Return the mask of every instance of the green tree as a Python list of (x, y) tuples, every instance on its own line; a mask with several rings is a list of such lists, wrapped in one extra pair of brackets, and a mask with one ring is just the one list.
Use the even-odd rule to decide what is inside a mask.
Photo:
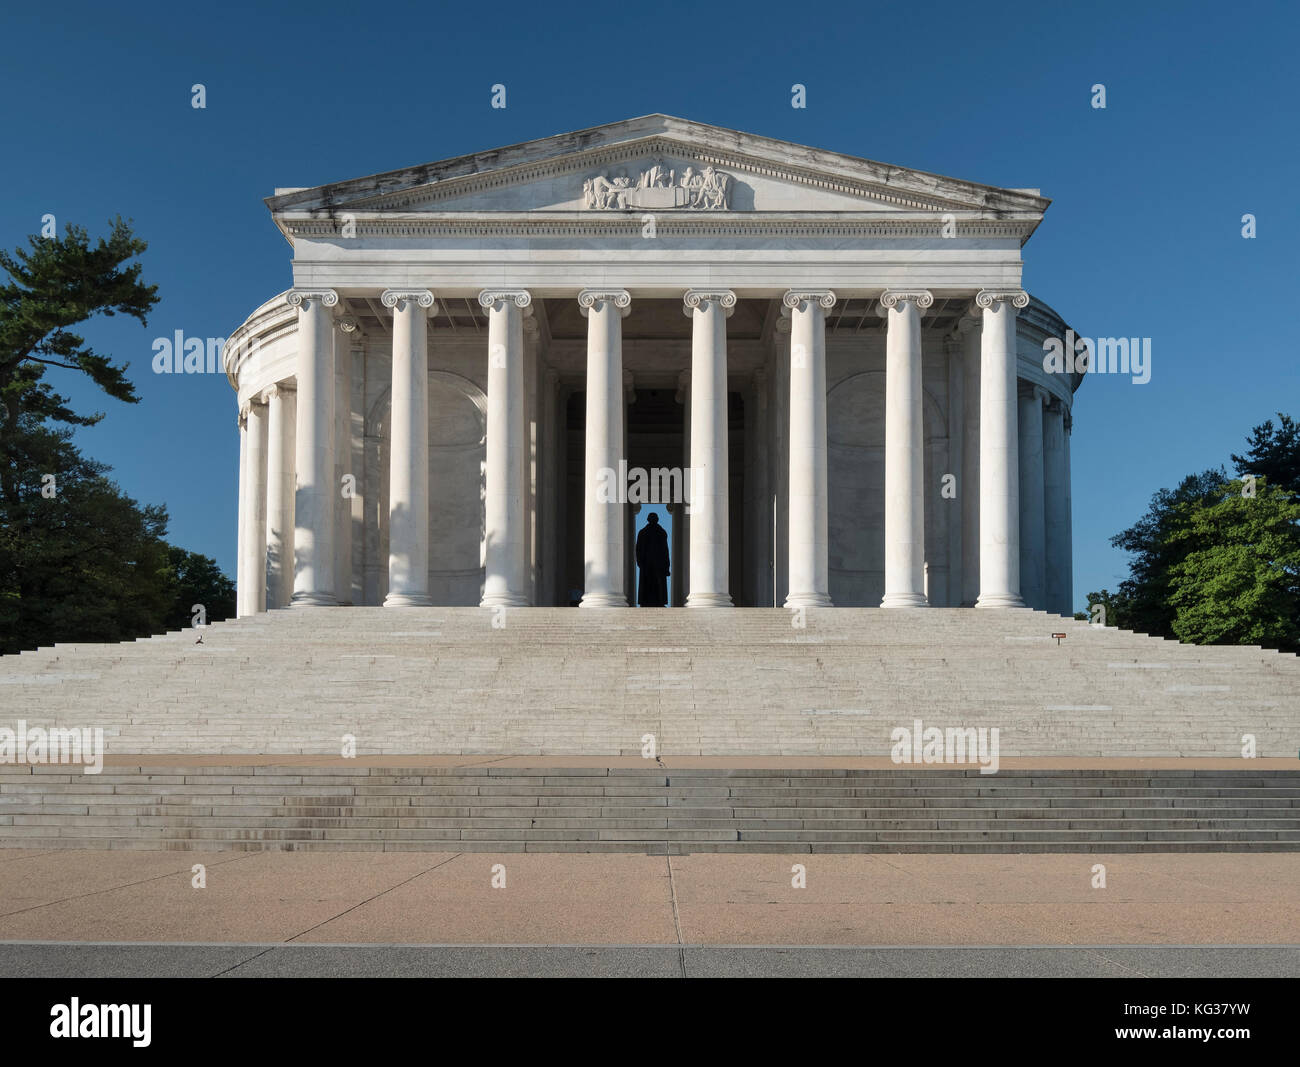
[(147, 326), (147, 314), (157, 302), (156, 287), (141, 283), (141, 264), (128, 262), (145, 251), (147, 244), (133, 234), (129, 223), (119, 218), (113, 221), (110, 235), (92, 247), (86, 229), (69, 224), (62, 238), (29, 237), (30, 249), (0, 250), (0, 266), (10, 279), (0, 289), (0, 449), (6, 462), (0, 466), (0, 492), (11, 507), (19, 502), (19, 480), (14, 467), (15, 438), (23, 415), (81, 426), (94, 425), (103, 414), (82, 415), (72, 411), (66, 399), (43, 380), (47, 367), (61, 368), (85, 374), (108, 395), (130, 404), (139, 399), (125, 373), (128, 368), (93, 350), (72, 328), (97, 316), (130, 315)]
[(1115, 619), (1111, 621), (1109, 609), (1107, 624), (1163, 637), (1174, 637), (1172, 608), (1169, 602), (1171, 570), (1189, 550), (1170, 536), (1179, 516), (1179, 508), (1183, 505), (1219, 499), (1227, 476), (1222, 467), (1187, 476), (1174, 490), (1162, 489), (1153, 495), (1148, 512), (1132, 526), (1113, 537), (1110, 543), (1131, 553), (1130, 574), (1120, 585), (1115, 597)]
[(174, 592), (172, 607), (165, 621), (165, 628), (169, 630), (188, 628), (193, 622), (194, 605), (203, 605), (207, 622), (218, 622), (236, 615), (236, 592), (234, 583), (223, 573), (213, 558), (172, 546), (169, 549), (169, 576)]
[[(1130, 618), (1130, 606), (1126, 598), (1118, 593), (1113, 593), (1103, 587), (1102, 591), (1089, 593), (1086, 598), (1088, 612), (1075, 612), (1074, 619), (1091, 622), (1096, 621), (1105, 626), (1131, 629)], [(1094, 620), (1093, 612), (1099, 604), (1103, 609), (1100, 619)]]
[(1247, 442), (1249, 447), (1246, 456), (1232, 454), (1232, 460), (1240, 475), (1253, 475), (1289, 492), (1300, 494), (1300, 426), (1286, 414), (1279, 412), (1280, 426), (1275, 428), (1271, 419), (1254, 428)]
[(1226, 482), (1216, 500), (1194, 500), (1178, 505), (1168, 541), (1179, 557), (1169, 571), (1169, 601), (1174, 613), (1171, 629), (1180, 640), (1201, 644), (1253, 644), (1290, 651), (1300, 651), (1300, 500), (1293, 493), (1261, 481), (1256, 485), (1253, 497), (1243, 496), (1243, 481)]
[(82, 456), (70, 441), (72, 430), (44, 428), (37, 415), (23, 414), (8, 442), (12, 464), (10, 475), (16, 501), (0, 495), (0, 654), (61, 642), (108, 642), (124, 640), (159, 631), (175, 601), (176, 589), (164, 539), (168, 514), (163, 506), (140, 506), (106, 477), (107, 467)]

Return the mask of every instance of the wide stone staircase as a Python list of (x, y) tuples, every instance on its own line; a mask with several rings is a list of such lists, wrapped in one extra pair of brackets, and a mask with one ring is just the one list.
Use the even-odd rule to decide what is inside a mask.
[(456, 766), (347, 765), (337, 760), (331, 765), (112, 765), (93, 777), (68, 767), (0, 767), (0, 847), (113, 849), (494, 852), (764, 852), (771, 853), (1300, 851), (1300, 772), (1287, 770), (1007, 769), (986, 776), (971, 768), (796, 769)]
[(889, 755), (895, 727), (998, 728), (1001, 756), (1139, 757), (1156, 756), (1239, 757), (1248, 734), (1258, 756), (1295, 756), (1300, 748), (1300, 659), (1251, 647), (1193, 647), (1030, 611), (815, 609), (800, 615), (780, 609), (669, 610), (293, 608), (117, 645), (59, 645), (0, 659), (0, 725), (103, 727), (111, 754), (339, 754), (350, 737), (359, 755), (472, 754), (636, 755), (651, 742), (659, 755)]

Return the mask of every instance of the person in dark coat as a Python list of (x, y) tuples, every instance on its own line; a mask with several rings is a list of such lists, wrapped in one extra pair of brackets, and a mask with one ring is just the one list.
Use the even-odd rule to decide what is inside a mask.
[(638, 604), (643, 607), (665, 607), (668, 601), (668, 578), (670, 574), (670, 555), (666, 531), (660, 526), (657, 514), (652, 512), (647, 517), (647, 524), (637, 536), (635, 549), (636, 561), (639, 569)]

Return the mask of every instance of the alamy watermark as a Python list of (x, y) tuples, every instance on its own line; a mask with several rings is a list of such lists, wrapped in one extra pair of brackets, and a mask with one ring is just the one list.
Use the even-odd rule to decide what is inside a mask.
[(605, 467), (598, 469), (595, 488), (596, 502), (602, 504), (690, 504), (694, 472), (694, 468), (653, 468), (629, 467), (625, 460), (620, 460), (617, 469)]
[(1044, 356), (1042, 366), (1046, 374), (1072, 374), (1077, 373), (1130, 375), (1133, 384), (1147, 384), (1151, 378), (1152, 338), (1093, 338), (1079, 337), (1072, 330), (1067, 330), (1065, 338), (1048, 337), (1043, 343)]
[(100, 774), (103, 768), (104, 738), (103, 728), (53, 727), (28, 727), (26, 720), (19, 719), (16, 730), (0, 726), (0, 764), (81, 764), (86, 774)]
[(922, 720), (916, 719), (911, 728), (904, 726), (894, 728), (891, 733), (891, 760), (896, 764), (967, 764), (980, 763), (980, 774), (996, 774), (999, 766), (999, 728), (975, 727), (923, 727)]

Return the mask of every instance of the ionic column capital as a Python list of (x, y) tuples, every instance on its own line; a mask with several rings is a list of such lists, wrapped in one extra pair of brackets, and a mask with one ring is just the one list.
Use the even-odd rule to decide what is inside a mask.
[(516, 308), (523, 310), (526, 315), (532, 315), (532, 295), (528, 290), (520, 289), (503, 289), (495, 290), (485, 289), (478, 294), (478, 303), (485, 309), (494, 309), (498, 304), (513, 303)]
[(361, 332), (360, 320), (348, 311), (335, 315), (334, 321), (334, 325), (342, 332), (347, 335)]
[(789, 290), (783, 295), (782, 300), (783, 307), (792, 311), (798, 308), (805, 303), (815, 303), (828, 310), (833, 307), (836, 301), (836, 295), (832, 290), (827, 289), (823, 290)]
[(716, 302), (723, 310), (726, 317), (730, 317), (734, 312), (737, 300), (735, 293), (729, 290), (717, 290), (689, 289), (684, 294), (683, 299), (684, 303), (683, 312), (688, 318), (692, 316), (694, 311), (701, 308), (702, 304)]
[(919, 310), (925, 310), (933, 305), (933, 294), (927, 290), (885, 290), (878, 299), (877, 314), (882, 318), (886, 317), (889, 310), (894, 309), (901, 303), (911, 303)]
[(1037, 383), (1021, 380), (1017, 381), (1017, 395), (1019, 399), (1028, 400), (1037, 400), (1040, 404), (1044, 404), (1052, 398), (1047, 390)]
[(272, 400), (284, 398), (296, 394), (296, 383), (290, 380), (274, 383), (260, 394), (260, 402), (269, 404)]
[(621, 317), (626, 317), (630, 312), (631, 297), (629, 291), (622, 289), (582, 289), (577, 296), (582, 316), (587, 317), (590, 311), (598, 303), (610, 302), (619, 310)]
[(982, 319), (980, 315), (974, 313), (969, 307), (959, 318), (954, 327), (954, 334), (958, 339), (963, 339), (982, 326)]
[(313, 303), (318, 303), (325, 308), (337, 306), (339, 298), (337, 292), (332, 289), (318, 289), (296, 288), (285, 293), (285, 300), (292, 307), (301, 308), (305, 305), (309, 306)]
[(396, 309), (399, 304), (413, 303), (426, 310), (434, 305), (434, 295), (432, 291), (426, 289), (414, 290), (406, 290), (386, 289), (381, 294), (381, 303), (386, 307)]
[(991, 309), (995, 303), (1003, 302), (1010, 303), (1016, 310), (1028, 306), (1029, 298), (1027, 292), (1021, 289), (985, 289), (979, 291), (974, 298), (975, 305), (981, 309)]

